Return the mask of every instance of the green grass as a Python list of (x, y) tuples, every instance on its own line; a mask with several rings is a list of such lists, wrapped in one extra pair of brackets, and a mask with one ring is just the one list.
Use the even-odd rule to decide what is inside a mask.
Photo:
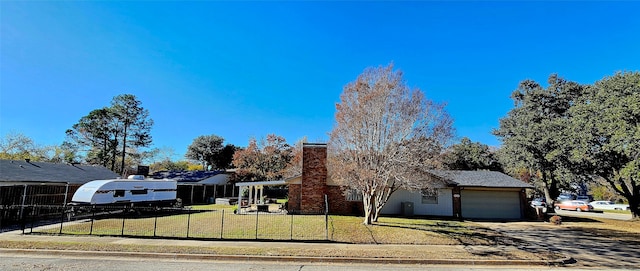
[(631, 211), (629, 210), (600, 210), (607, 213), (611, 213), (626, 214), (631, 214)]
[[(438, 244), (442, 245), (465, 244), (493, 244), (492, 237), (478, 234), (478, 229), (471, 223), (445, 220), (412, 218), (382, 217), (372, 225), (363, 225), (363, 217), (331, 215), (325, 224), (325, 215), (293, 215), (254, 213), (239, 215), (234, 214), (234, 206), (210, 204), (187, 207), (190, 213), (162, 214), (157, 217), (153, 214), (138, 216), (132, 214), (124, 219), (119, 216), (93, 220), (93, 226), (90, 219), (63, 224), (62, 234), (88, 235), (127, 236), (185, 238), (231, 239), (306, 240), (327, 240), (349, 243), (391, 244)], [(46, 228), (37, 228), (36, 232), (56, 234), (60, 231), (60, 226), (54, 226)]]
[(330, 238), (335, 241), (351, 243), (401, 244), (426, 244), (449, 245), (465, 243), (461, 240), (469, 240), (474, 239), (470, 242), (483, 244), (491, 242), (474, 236), (476, 229), (473, 225), (465, 222), (431, 219), (387, 217), (378, 218), (380, 220), (372, 225), (363, 225), (363, 217), (343, 216), (330, 216)]
[[(255, 213), (239, 215), (234, 214), (235, 206), (223, 205), (201, 205), (188, 207), (188, 213), (172, 214), (148, 214), (140, 216), (131, 213), (123, 219), (117, 215), (107, 218), (91, 220), (87, 219), (63, 223), (62, 234), (88, 235), (124, 236), (188, 238), (233, 239), (308, 240), (326, 240), (327, 236), (325, 224), (325, 217), (321, 215), (294, 215)], [(36, 232), (55, 234), (60, 231), (60, 226), (36, 228)]]

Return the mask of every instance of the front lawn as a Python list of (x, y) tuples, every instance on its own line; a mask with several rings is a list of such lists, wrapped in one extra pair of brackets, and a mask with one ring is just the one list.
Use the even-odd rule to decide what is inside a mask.
[[(236, 206), (211, 204), (186, 207), (189, 212), (134, 214), (136, 213), (117, 214), (92, 220), (87, 218), (63, 223), (62, 233), (74, 235), (91, 235), (186, 238), (221, 239), (307, 240), (326, 240), (344, 243), (365, 244), (416, 244), (439, 245), (474, 244), (490, 244), (495, 243), (490, 235), (478, 233), (482, 231), (472, 223), (449, 220), (416, 218), (382, 217), (373, 225), (362, 225), (363, 218), (354, 216), (330, 215), (326, 220), (324, 215), (285, 215), (281, 214), (251, 213), (241, 215), (233, 214)], [(35, 228), (33, 232), (54, 234), (59, 233), (60, 227), (56, 224), (45, 227)]]

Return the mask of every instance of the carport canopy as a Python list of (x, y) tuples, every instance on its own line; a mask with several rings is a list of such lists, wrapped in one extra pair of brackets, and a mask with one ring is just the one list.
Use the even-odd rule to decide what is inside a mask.
[(262, 199), (263, 195), (264, 186), (278, 186), (287, 184), (286, 180), (280, 180), (276, 181), (271, 181), (249, 182), (242, 182), (236, 183), (236, 186), (239, 187), (238, 200), (238, 211), (241, 207), (242, 196), (244, 192), (244, 189), (249, 189), (249, 204), (255, 203), (259, 203)]

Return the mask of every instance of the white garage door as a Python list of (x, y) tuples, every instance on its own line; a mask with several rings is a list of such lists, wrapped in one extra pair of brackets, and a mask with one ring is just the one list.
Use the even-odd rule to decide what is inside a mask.
[(517, 191), (501, 191), (467, 190), (461, 190), (461, 205), (462, 217), (469, 218), (503, 219), (521, 219), (519, 192)]

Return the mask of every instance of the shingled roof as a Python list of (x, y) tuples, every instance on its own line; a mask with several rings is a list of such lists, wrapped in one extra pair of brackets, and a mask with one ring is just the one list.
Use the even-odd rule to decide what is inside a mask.
[(0, 185), (6, 185), (27, 182), (56, 183), (83, 184), (93, 180), (116, 179), (119, 175), (102, 166), (43, 162), (37, 162), (21, 160), (0, 160)]
[[(179, 182), (184, 183), (195, 183), (210, 179), (218, 175), (225, 173), (225, 171), (159, 171), (154, 173), (149, 176), (150, 178), (159, 179), (173, 179)], [(219, 176), (222, 177), (229, 177), (227, 176)], [(214, 183), (217, 184), (224, 184), (222, 183)]]
[(452, 185), (458, 186), (473, 187), (511, 188), (533, 188), (533, 186), (511, 177), (503, 173), (495, 171), (470, 171), (448, 170), (430, 170), (429, 172), (438, 178)]

